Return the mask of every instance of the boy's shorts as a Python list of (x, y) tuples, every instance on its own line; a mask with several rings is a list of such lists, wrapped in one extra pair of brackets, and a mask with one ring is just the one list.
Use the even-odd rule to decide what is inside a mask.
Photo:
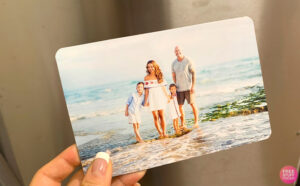
[(129, 112), (128, 118), (129, 124), (138, 123), (140, 124), (141, 122), (140, 114), (133, 114)]
[(193, 104), (194, 102), (195, 97), (193, 92), (193, 94), (191, 94), (190, 90), (186, 90), (188, 91), (178, 92), (177, 93), (177, 100), (179, 105), (183, 105), (185, 101), (185, 99), (187, 100), (188, 104)]

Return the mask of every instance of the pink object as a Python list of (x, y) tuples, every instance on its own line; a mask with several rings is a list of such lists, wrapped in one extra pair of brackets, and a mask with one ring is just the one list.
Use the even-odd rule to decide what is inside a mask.
[(291, 184), (295, 182), (297, 180), (298, 172), (297, 174), (297, 169), (295, 167), (291, 166), (284, 166), (280, 171), (280, 178), (282, 181), (283, 182), (287, 184)]

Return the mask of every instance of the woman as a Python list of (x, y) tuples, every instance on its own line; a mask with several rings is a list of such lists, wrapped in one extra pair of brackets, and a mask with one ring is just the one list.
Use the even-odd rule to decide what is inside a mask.
[(160, 139), (161, 138), (168, 137), (166, 133), (166, 125), (164, 115), (164, 110), (170, 98), (169, 98), (165, 85), (167, 84), (166, 83), (163, 78), (163, 75), (158, 65), (154, 60), (151, 60), (147, 62), (146, 70), (147, 74), (144, 79), (145, 95), (145, 106), (149, 106), (151, 111), (152, 111), (155, 126), (159, 134)]

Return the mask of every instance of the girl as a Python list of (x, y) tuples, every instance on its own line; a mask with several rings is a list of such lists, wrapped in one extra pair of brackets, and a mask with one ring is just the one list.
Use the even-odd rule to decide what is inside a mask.
[(179, 119), (181, 115), (179, 110), (179, 106), (177, 100), (176, 90), (176, 85), (174, 84), (170, 84), (169, 89), (171, 94), (170, 97), (169, 109), (171, 117), (171, 118), (173, 121), (173, 125), (176, 135), (180, 135), (181, 134), (181, 130), (179, 128), (178, 121), (178, 117)]

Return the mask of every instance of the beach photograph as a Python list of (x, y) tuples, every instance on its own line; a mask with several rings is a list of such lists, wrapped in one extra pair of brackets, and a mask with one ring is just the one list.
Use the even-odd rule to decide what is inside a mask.
[(56, 59), (70, 119), (76, 142), (84, 171), (86, 171), (98, 152), (106, 152), (110, 154), (113, 165), (113, 176), (121, 175), (168, 164), (264, 140), (270, 138), (271, 132), (268, 110), (255, 34), (254, 22), (248, 17), (237, 18), (148, 33), (75, 46), (60, 49), (56, 54)]

